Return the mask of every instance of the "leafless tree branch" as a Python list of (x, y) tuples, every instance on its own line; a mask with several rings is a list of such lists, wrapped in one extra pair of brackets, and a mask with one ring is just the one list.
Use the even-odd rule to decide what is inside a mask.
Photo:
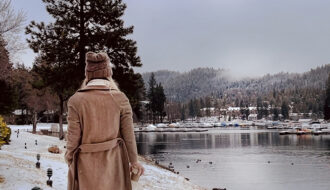
[(25, 21), (26, 15), (23, 11), (21, 11), (15, 12), (11, 5), (11, 0), (1, 0), (0, 3), (0, 36), (2, 36), (6, 42), (6, 48), (9, 53), (11, 62), (12, 61), (17, 61), (16, 55), (27, 47), (21, 40), (19, 34), (22, 30)]
[(11, 0), (3, 0), (1, 1), (0, 2), (0, 35), (3, 35), (8, 32), (16, 33), (21, 31), (23, 24), (24, 24), (26, 15), (25, 14), (23, 11), (20, 11), (16, 13), (12, 7), (11, 6)]

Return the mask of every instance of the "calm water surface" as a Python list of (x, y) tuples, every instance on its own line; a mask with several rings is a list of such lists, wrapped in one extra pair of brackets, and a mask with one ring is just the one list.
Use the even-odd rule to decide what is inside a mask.
[[(212, 129), (207, 132), (201, 133), (137, 133), (138, 150), (140, 154), (149, 156), (159, 160), (161, 164), (166, 165), (172, 162), (176, 171), (179, 171), (181, 175), (187, 177), (194, 183), (210, 189), (216, 187), (225, 187), (229, 190), (292, 190), (330, 190), (330, 135), (322, 135), (318, 136), (306, 135), (299, 136), (295, 135), (280, 136), (277, 131), (263, 130), (218, 129)], [(196, 163), (196, 159), (201, 159), (201, 163)]]

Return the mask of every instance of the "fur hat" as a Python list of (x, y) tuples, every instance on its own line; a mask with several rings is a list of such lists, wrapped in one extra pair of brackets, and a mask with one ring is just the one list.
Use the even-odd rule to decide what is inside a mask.
[(110, 64), (110, 60), (107, 54), (108, 53), (103, 52), (97, 53), (91, 52), (87, 52), (86, 54), (86, 58), (85, 75), (88, 81), (89, 81), (93, 79), (104, 79), (111, 78), (112, 76), (112, 70)]

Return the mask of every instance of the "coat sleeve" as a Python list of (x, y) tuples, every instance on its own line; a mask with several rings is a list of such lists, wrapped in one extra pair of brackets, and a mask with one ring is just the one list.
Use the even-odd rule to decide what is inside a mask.
[(67, 119), (68, 123), (67, 134), (67, 147), (65, 155), (65, 160), (68, 165), (70, 165), (72, 161), (73, 157), (73, 154), (80, 144), (81, 140), (81, 127), (80, 123), (79, 116), (75, 108), (72, 104), (70, 100), (68, 102), (68, 115)]
[(121, 102), (120, 125), (120, 131), (123, 138), (125, 142), (127, 149), (130, 162), (133, 163), (137, 161), (137, 150), (136, 141), (134, 133), (133, 118), (133, 114), (131, 106), (128, 99), (125, 94), (122, 93), (123, 97)]

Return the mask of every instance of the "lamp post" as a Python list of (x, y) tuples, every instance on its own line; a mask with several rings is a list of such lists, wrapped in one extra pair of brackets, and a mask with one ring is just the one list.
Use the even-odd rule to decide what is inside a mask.
[(37, 159), (36, 168), (40, 168), (40, 161), (39, 163), (40, 158), (40, 154), (37, 154), (36, 158), (37, 156)]
[(30, 190), (43, 190), (39, 187), (34, 187)]
[(50, 179), (53, 173), (52, 169), (50, 168), (48, 168), (47, 171), (47, 175), (49, 179), (47, 181), (47, 185), (51, 187), (52, 187), (52, 185), (53, 181), (51, 180)]

